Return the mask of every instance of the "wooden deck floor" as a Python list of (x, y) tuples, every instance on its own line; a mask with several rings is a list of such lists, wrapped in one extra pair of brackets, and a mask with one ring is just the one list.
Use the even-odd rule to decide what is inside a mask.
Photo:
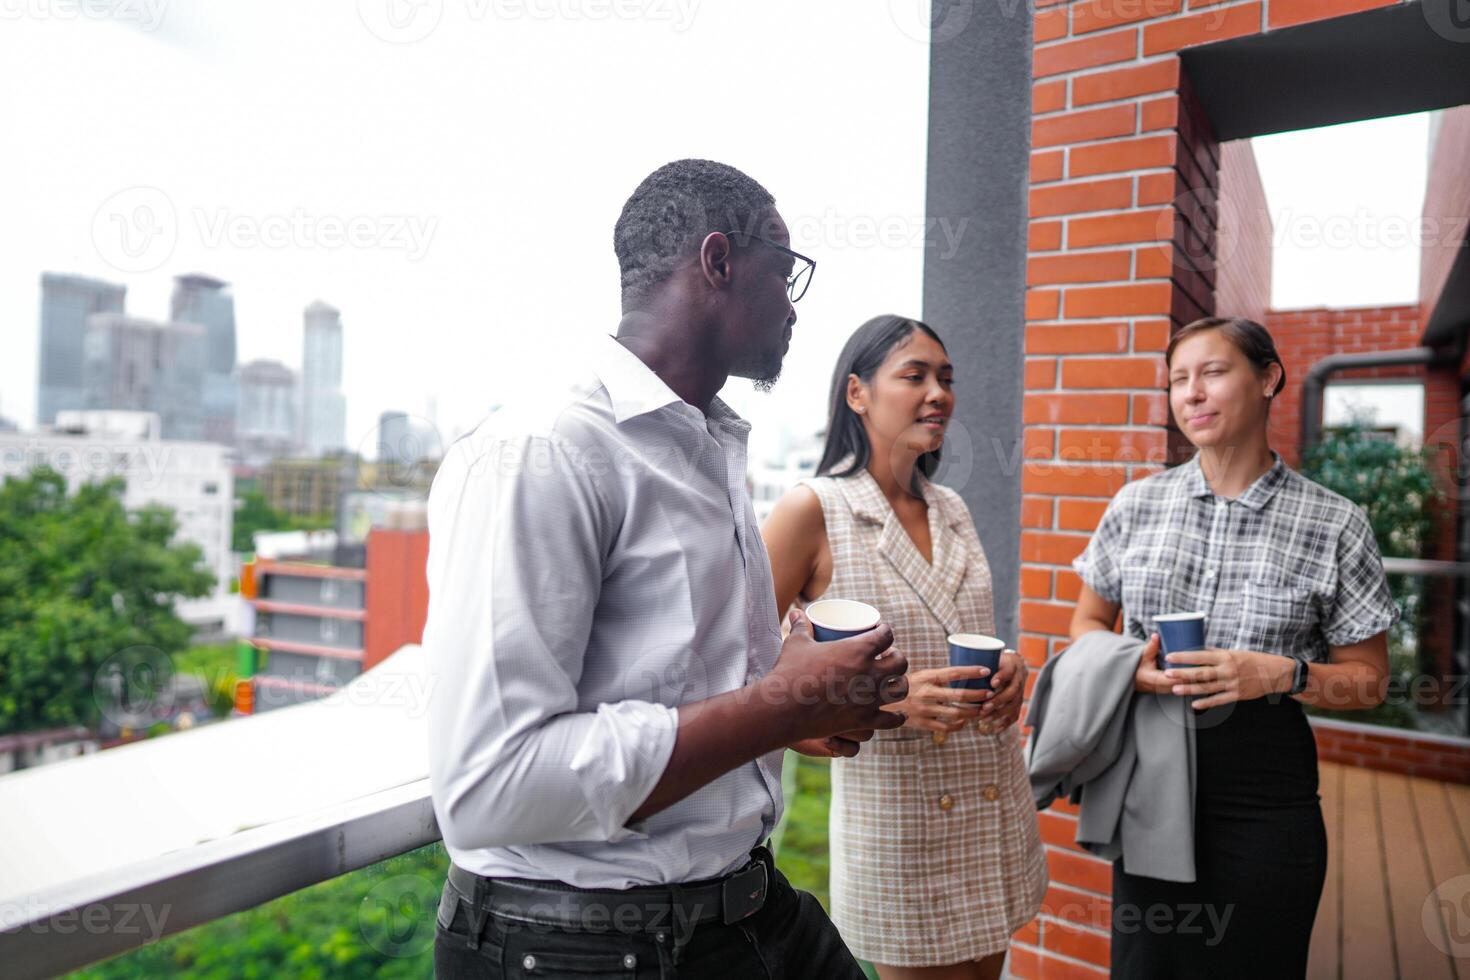
[(1326, 763), (1321, 766), (1321, 797), (1330, 846), (1327, 879), (1312, 938), (1309, 978), (1316, 980), (1470, 980), (1470, 787)]

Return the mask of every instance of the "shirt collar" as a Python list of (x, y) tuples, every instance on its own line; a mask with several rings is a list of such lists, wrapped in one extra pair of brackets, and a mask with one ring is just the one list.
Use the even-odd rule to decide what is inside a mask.
[[(1281, 457), (1273, 450), (1274, 465), (1234, 500), (1255, 511), (1261, 510), (1271, 499), (1287, 478), (1287, 469)], [(1185, 465), (1187, 469), (1184, 477), (1186, 493), (1192, 497), (1205, 497), (1215, 495), (1203, 475), (1198, 453)]]
[(608, 393), (616, 423), (620, 425), (633, 418), (670, 406), (703, 424), (707, 419), (738, 435), (748, 435), (751, 425), (717, 396), (713, 399), (707, 416), (681, 399), (665, 382), (636, 355), (609, 334), (597, 354), (594, 371)]
[[(892, 512), (892, 508), (880, 487), (866, 468), (862, 467), (847, 477), (838, 478), (844, 495), (855, 515), (861, 519), (880, 525), (884, 524)], [(962, 502), (957, 500), (953, 503), (943, 495), (935, 492), (929, 479), (919, 473), (918, 482), (921, 495), (928, 505), (938, 509), (941, 522), (949, 526), (956, 526), (962, 522), (967, 514)], [(833, 466), (833, 472), (844, 472), (856, 458), (849, 455)]]
[(597, 351), (594, 370), (609, 396), (616, 423), (621, 424), (633, 418), (672, 404), (683, 404), (682, 400), (645, 363), (610, 335), (601, 340), (602, 348)]

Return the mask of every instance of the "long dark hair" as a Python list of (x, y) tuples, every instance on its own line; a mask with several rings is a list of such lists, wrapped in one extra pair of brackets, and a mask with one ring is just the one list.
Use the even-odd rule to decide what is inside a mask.
[[(876, 371), (892, 350), (910, 337), (916, 329), (922, 331), (944, 348), (944, 342), (931, 327), (918, 320), (890, 314), (873, 317), (857, 329), (845, 344), (837, 360), (832, 380), (826, 442), (816, 475), (842, 477), (849, 476), (865, 468), (871, 456), (871, 446), (860, 417), (848, 406), (846, 396), (849, 375), (855, 374), (866, 384), (871, 384)], [(911, 489), (918, 496), (920, 477), (930, 477), (937, 470), (940, 460), (940, 450), (921, 454), (917, 461)], [(838, 472), (834, 469), (848, 457), (852, 457), (851, 464)]]

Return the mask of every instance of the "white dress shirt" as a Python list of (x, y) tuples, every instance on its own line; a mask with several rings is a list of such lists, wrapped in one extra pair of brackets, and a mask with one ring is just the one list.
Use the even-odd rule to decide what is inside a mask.
[(590, 370), (577, 373), (569, 388), (500, 411), (451, 446), (429, 493), (429, 609), (423, 641), (430, 667), (429, 730), (433, 804), (451, 860), (481, 875), (559, 880), (579, 887), (614, 888), (702, 879), (735, 870), (779, 820), (781, 750), (738, 768), (634, 826), (626, 821), (658, 783), (675, 744), (678, 706), (740, 688), (773, 667), (782, 644), (770, 568), (745, 486), (748, 424), (716, 398), (708, 417), (679, 398), (642, 361), (612, 338), (598, 338)]

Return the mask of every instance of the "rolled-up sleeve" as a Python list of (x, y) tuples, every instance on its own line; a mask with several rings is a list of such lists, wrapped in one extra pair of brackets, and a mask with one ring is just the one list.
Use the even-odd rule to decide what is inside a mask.
[(424, 637), (431, 678), (428, 705), (432, 796), (441, 832), (448, 845), (464, 849), (576, 841), (615, 841), (641, 834), (626, 822), (658, 782), (672, 752), (677, 732), (677, 710), (657, 703), (628, 700), (579, 711), (577, 688), (597, 606), (604, 565), (617, 525), (605, 508), (590, 468), (575, 465), (576, 451), (551, 434), (501, 439), (472, 458), (451, 449), (435, 480), (429, 503), (429, 607)]
[(1387, 583), (1380, 551), (1367, 518), (1359, 508), (1353, 507), (1349, 518), (1339, 536), (1336, 551), (1336, 587), (1323, 622), (1323, 635), (1330, 646), (1350, 646), (1364, 641), (1390, 628), (1400, 618), (1400, 611), (1392, 598)]
[(1072, 567), (1086, 585), (1101, 598), (1110, 603), (1121, 604), (1122, 579), (1118, 561), (1125, 542), (1124, 515), (1126, 504), (1121, 494), (1111, 500), (1084, 552), (1072, 561)]

